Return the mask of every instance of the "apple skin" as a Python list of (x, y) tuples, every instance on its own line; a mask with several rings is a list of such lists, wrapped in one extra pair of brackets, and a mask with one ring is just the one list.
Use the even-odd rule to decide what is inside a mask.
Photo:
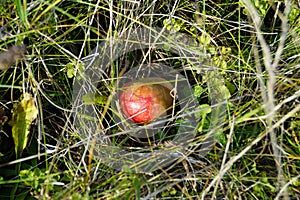
[(122, 110), (126, 117), (127, 117), (133, 122), (139, 124), (147, 124), (161, 117), (166, 116), (169, 109), (173, 103), (173, 99), (170, 93), (170, 87), (167, 87), (161, 84), (150, 83), (136, 82), (126, 84), (121, 88), (120, 97), (120, 105)]

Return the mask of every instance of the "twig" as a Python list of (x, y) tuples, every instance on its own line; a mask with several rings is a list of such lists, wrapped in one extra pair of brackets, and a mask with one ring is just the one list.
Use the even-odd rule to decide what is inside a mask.
[[(278, 187), (281, 188), (285, 185), (285, 181), (283, 176), (283, 172), (281, 164), (281, 154), (278, 148), (276, 133), (275, 134), (273, 123), (275, 121), (276, 111), (275, 106), (274, 89), (276, 81), (276, 69), (278, 65), (284, 46), (289, 28), (288, 25), (288, 21), (287, 17), (291, 9), (291, 2), (288, 0), (286, 2), (284, 13), (281, 19), (282, 21), (282, 30), (280, 39), (278, 47), (273, 60), (269, 46), (265, 40), (261, 31), (260, 28), (262, 24), (262, 21), (256, 9), (250, 1), (251, 0), (243, 0), (248, 11), (253, 21), (256, 32), (256, 36), (261, 46), (263, 54), (263, 62), (265, 67), (268, 74), (268, 80), (266, 86), (267, 91), (263, 90), (261, 91), (265, 107), (265, 111), (268, 116), (267, 121), (269, 136), (270, 134), (271, 143), (278, 173)], [(257, 70), (261, 73), (261, 68), (258, 53), (254, 46), (254, 50)], [(258, 76), (262, 88), (264, 86), (263, 80)], [(286, 191), (283, 198), (288, 199), (288, 195)]]

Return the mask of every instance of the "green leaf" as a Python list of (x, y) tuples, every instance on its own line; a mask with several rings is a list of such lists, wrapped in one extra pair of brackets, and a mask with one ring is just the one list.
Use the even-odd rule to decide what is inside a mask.
[(108, 97), (97, 94), (95, 95), (94, 93), (88, 92), (90, 93), (87, 93), (82, 96), (82, 102), (83, 100), (84, 104), (89, 105), (94, 105), (92, 104), (98, 105), (102, 105), (106, 104), (107, 100), (107, 98)]
[(19, 158), (27, 144), (30, 126), (33, 120), (35, 120), (37, 116), (38, 112), (37, 108), (36, 108), (34, 99), (31, 94), (27, 93), (25, 93), (23, 100), (20, 102), (16, 108), (13, 113), (12, 120), (12, 134), (15, 146), (15, 149), (16, 157)]
[(67, 77), (69, 78), (73, 78), (75, 74), (75, 67), (73, 63), (68, 63), (66, 64), (67, 72)]
[(202, 131), (204, 127), (205, 123), (207, 120), (206, 118), (207, 114), (211, 113), (212, 109), (211, 108), (208, 104), (201, 104), (203, 105), (199, 105), (198, 108), (198, 113), (197, 113), (194, 115), (198, 118), (201, 118), (200, 124), (198, 126), (198, 132), (202, 132)]
[(196, 113), (196, 117), (199, 118), (205, 116), (210, 113), (211, 113), (212, 109), (211, 109), (210, 105), (206, 104), (202, 104), (198, 106), (198, 112)]
[(23, 24), (27, 31), (28, 27), (27, 14), (27, 5), (26, 1), (17, 0), (15, 1), (16, 5), (16, 9), (18, 13), (19, 17), (21, 20)]
[(225, 84), (227, 89), (228, 89), (229, 93), (232, 94), (237, 90), (235, 86), (235, 85), (230, 82), (226, 82)]
[(196, 97), (200, 97), (201, 95), (204, 91), (204, 89), (200, 86), (195, 86), (194, 89), (194, 96)]
[(199, 39), (200, 44), (205, 45), (209, 45), (211, 42), (210, 36), (208, 34), (202, 33)]
[(230, 47), (228, 48), (224, 47), (223, 45), (221, 48), (221, 54), (225, 55), (230, 53), (231, 52), (231, 48)]
[(81, 79), (84, 75), (84, 73), (85, 67), (83, 63), (77, 63), (74, 61), (67, 63), (66, 66), (67, 72), (67, 76), (68, 78), (72, 78), (76, 76), (77, 81), (78, 80), (82, 80)]

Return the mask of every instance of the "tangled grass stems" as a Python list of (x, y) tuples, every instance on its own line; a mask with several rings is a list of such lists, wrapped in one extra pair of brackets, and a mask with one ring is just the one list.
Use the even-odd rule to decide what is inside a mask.
[[(13, 3), (6, 1), (0, 10), (3, 14), (0, 25), (5, 27), (8, 33), (5, 40), (0, 41), (1, 52), (7, 50), (11, 45), (23, 42), (27, 47), (27, 55), (16, 67), (0, 73), (0, 130), (5, 132), (0, 140), (1, 178), (0, 192), (1, 198), (7, 198), (7, 191), (15, 187), (17, 197), (24, 196), (48, 199), (92, 199), (149, 199), (153, 198), (166, 199), (204, 199), (209, 198), (250, 199), (299, 198), (299, 128), (299, 32), (299, 13), (296, 2), (288, 1), (270, 2), (265, 0), (260, 2), (244, 0), (238, 3), (228, 0), (222, 3), (209, 1), (192, 2), (177, 0), (173, 2), (165, 1), (122, 1), (116, 2), (99, 0), (95, 2), (74, 1), (30, 2), (16, 0), (17, 11)], [(163, 131), (172, 130), (171, 122), (159, 133), (158, 142), (143, 142), (131, 136), (130, 131), (137, 131), (144, 127), (134, 127), (127, 131), (120, 125), (127, 120), (115, 121), (113, 115), (120, 115), (120, 110), (109, 106), (110, 98), (120, 77), (133, 67), (154, 62), (170, 65), (191, 82), (189, 88), (199, 103), (204, 106), (187, 113), (182, 112), (177, 114), (174, 109), (173, 120), (185, 118), (190, 113), (198, 116), (196, 137), (188, 139), (185, 153), (170, 141), (175, 133), (167, 134)], [(102, 77), (97, 86), (97, 101), (94, 106), (95, 117), (102, 132), (90, 132), (92, 125), (83, 120), (79, 128), (75, 123), (74, 113), (80, 110), (88, 101), (74, 107), (72, 100), (73, 85), (79, 79), (88, 81), (90, 77), (84, 76), (84, 72), (94, 66), (85, 64), (102, 53), (93, 51), (106, 39), (110, 45), (116, 40), (124, 41), (124, 49), (129, 49), (132, 42), (142, 45), (148, 44), (148, 48), (127, 53), (110, 63), (107, 69), (100, 69)], [(114, 145), (128, 150), (125, 154), (130, 155), (131, 151), (142, 153), (168, 148), (174, 157), (170, 164), (148, 173), (133, 173), (128, 165), (116, 169), (92, 151), (91, 146), (97, 148), (99, 135)], [(12, 149), (11, 128), (4, 119), (9, 118), (14, 105), (25, 91), (35, 94), (40, 115), (30, 131), (30, 140), (20, 160), (14, 159)], [(202, 144), (208, 132), (212, 114), (208, 111), (222, 105), (226, 108), (226, 119), (216, 127), (222, 131), (212, 149), (203, 157), (201, 153)], [(216, 70), (223, 78), (221, 91), (226, 92), (228, 100), (212, 105), (205, 73), (210, 70)], [(161, 32), (153, 33), (158, 38), (136, 38), (131, 42), (130, 37), (136, 28), (143, 28), (152, 32), (161, 27)], [(170, 44), (157, 49), (160, 35), (166, 43), (178, 38), (178, 33), (184, 33), (191, 39), (172, 46), (176, 51), (170, 51)], [(152, 161), (143, 156), (134, 166), (152, 165)], [(22, 170), (18, 175), (13, 169), (15, 163), (21, 164)], [(107, 53), (109, 58), (114, 58), (116, 51), (111, 47)], [(199, 48), (188, 49), (193, 41)], [(202, 56), (192, 52), (203, 52)], [(120, 38), (125, 33), (130, 33), (125, 37)], [(114, 157), (119, 162), (121, 157)], [(83, 91), (89, 87), (81, 87)], [(167, 30), (171, 33), (166, 37)], [(152, 156), (158, 158), (158, 153)], [(166, 121), (161, 120), (157, 125)], [(89, 135), (82, 135), (83, 131)]]

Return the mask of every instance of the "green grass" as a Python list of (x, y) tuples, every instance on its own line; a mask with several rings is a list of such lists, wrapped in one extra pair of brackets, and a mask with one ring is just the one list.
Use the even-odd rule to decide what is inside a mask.
[[(117, 1), (113, 2), (100, 0), (96, 2), (84, 1), (7, 1), (0, 4), (0, 24), (8, 34), (0, 40), (1, 53), (13, 45), (26, 44), (27, 54), (11, 68), (0, 72), (0, 199), (214, 199), (300, 199), (300, 119), (299, 114), (300, 56), (300, 11), (296, 0), (286, 7), (290, 1), (279, 1), (272, 4), (268, 1), (202, 1), (195, 3), (188, 1)], [(120, 125), (116, 119), (126, 120), (114, 103), (117, 83), (122, 80), (122, 75), (137, 65), (156, 63), (171, 66), (189, 81), (194, 97), (199, 105), (190, 113), (177, 113), (175, 123), (180, 123), (190, 115), (197, 116), (196, 133), (184, 147), (187, 152), (175, 154), (183, 148), (172, 142), (180, 126), (166, 125), (155, 138), (137, 139), (128, 134), (139, 129), (131, 124), (129, 129)], [(16, 159), (12, 134), (12, 114), (25, 93), (32, 93), (39, 113), (30, 128), (29, 139), (20, 159)], [(123, 157), (125, 152), (103, 151), (103, 137), (109, 144), (131, 152), (151, 153), (155, 150), (167, 150), (175, 155), (171, 162), (150, 172), (134, 172), (140, 166), (153, 166), (151, 159), (145, 157), (133, 163)], [(135, 38), (131, 31), (139, 28), (151, 31), (158, 39), (154, 46), (123, 53), (121, 49), (107, 48), (105, 54), (101, 51), (94, 63), (84, 62), (90, 58), (94, 49), (105, 41), (118, 42), (128, 49), (132, 44), (141, 45), (140, 41), (147, 42), (149, 38)], [(100, 76), (94, 84), (97, 94), (86, 92), (80, 108), (73, 100), (74, 89), (91, 87), (79, 83)], [(203, 158), (201, 144), (209, 133), (211, 126), (215, 128), (214, 132), (218, 139), (209, 152)], [(90, 113), (79, 113), (85, 108), (90, 108), (94, 102), (95, 116)], [(100, 59), (106, 56), (108, 65), (99, 69)], [(172, 45), (175, 33), (181, 39), (188, 39)], [(112, 166), (112, 160), (116, 163), (129, 163), (122, 166)], [(122, 55), (113, 61), (117, 49)], [(161, 34), (156, 32), (158, 28), (166, 28)], [(87, 74), (91, 69), (95, 69), (92, 74)], [(177, 105), (187, 99), (181, 99)], [(154, 152), (154, 158), (160, 156)]]

